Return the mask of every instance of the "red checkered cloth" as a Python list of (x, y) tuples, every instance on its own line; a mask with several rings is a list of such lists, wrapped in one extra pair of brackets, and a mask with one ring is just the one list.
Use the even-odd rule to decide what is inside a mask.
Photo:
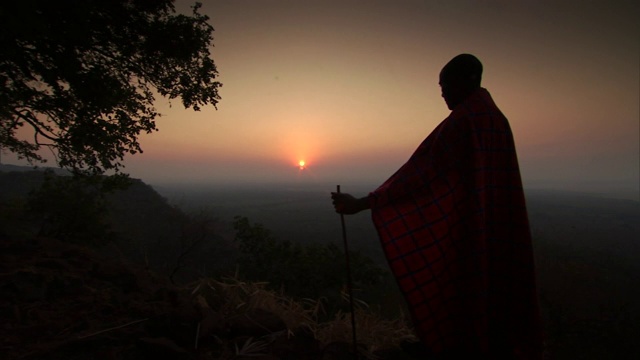
[(485, 355), (492, 358), (539, 359), (542, 351), (542, 335), (536, 289), (530, 230), (513, 137), (507, 120), (497, 107), (486, 89), (480, 88), (461, 104), (426, 138), (407, 162), (392, 176), (369, 196), (373, 220), (379, 234), (386, 257), (410, 308), (416, 330), (423, 343), (435, 354), (459, 353)]

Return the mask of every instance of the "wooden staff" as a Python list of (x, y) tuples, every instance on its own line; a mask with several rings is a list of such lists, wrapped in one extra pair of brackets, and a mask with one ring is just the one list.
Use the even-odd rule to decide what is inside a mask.
[[(341, 212), (340, 215), (342, 231), (342, 236), (344, 244), (346, 262), (347, 282), (347, 288), (349, 299), (350, 309), (351, 313), (351, 317), (352, 335), (354, 359), (358, 360), (357, 340), (356, 331), (356, 327), (354, 307), (354, 302), (352, 292), (352, 280), (350, 268), (350, 263), (345, 223), (344, 216)], [(337, 185), (337, 193), (340, 194), (340, 185)]]

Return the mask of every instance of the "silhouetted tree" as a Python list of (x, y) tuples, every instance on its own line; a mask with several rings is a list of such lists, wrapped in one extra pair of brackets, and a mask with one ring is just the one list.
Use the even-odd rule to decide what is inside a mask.
[[(124, 155), (142, 152), (137, 138), (142, 131), (148, 133), (156, 130), (154, 119), (159, 115), (153, 105), (155, 93), (172, 99), (181, 98), (183, 106), (197, 110), (208, 104), (216, 105), (219, 99), (216, 66), (210, 56), (213, 29), (206, 16), (199, 13), (200, 4), (194, 4), (191, 15), (177, 14), (171, 0), (57, 0), (21, 0), (0, 2), (0, 136), (0, 146), (32, 162), (44, 162), (37, 151), (43, 147), (49, 147), (56, 156), (58, 165), (78, 173), (99, 174), (107, 170), (119, 171)], [(18, 135), (18, 129), (27, 126), (33, 136), (25, 138)]]

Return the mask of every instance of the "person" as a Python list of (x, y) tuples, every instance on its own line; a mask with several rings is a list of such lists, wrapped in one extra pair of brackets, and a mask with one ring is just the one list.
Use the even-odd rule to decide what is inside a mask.
[(419, 146), (405, 164), (379, 187), (364, 197), (357, 198), (347, 193), (331, 193), (333, 204), (338, 213), (351, 214), (370, 209), (386, 258), (409, 307), (416, 332), (423, 345), (435, 359), (463, 358), (484, 359), (541, 359), (543, 350), (543, 341), (534, 270), (534, 264), (529, 223), (513, 137), (508, 121), (496, 105), (488, 91), (481, 86), (483, 65), (474, 55), (462, 54), (455, 57), (443, 67), (439, 79), (443, 98), (451, 112)]

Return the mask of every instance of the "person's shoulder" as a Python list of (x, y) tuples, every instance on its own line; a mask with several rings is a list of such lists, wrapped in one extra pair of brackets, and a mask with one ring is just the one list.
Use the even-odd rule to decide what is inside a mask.
[(503, 114), (495, 103), (491, 95), (487, 89), (483, 88), (480, 88), (470, 96), (457, 108), (454, 110), (458, 110), (456, 116), (459, 117), (481, 118), (486, 117), (503, 117)]
[(469, 109), (481, 112), (485, 111), (488, 109), (496, 108), (496, 105), (490, 93), (487, 89), (480, 87), (468, 98), (466, 102)]
[(472, 115), (468, 108), (462, 106), (458, 106), (452, 110), (450, 114), (443, 120), (436, 130), (440, 130), (438, 132), (440, 136), (448, 136), (452, 134), (459, 133), (469, 129), (471, 127), (471, 123), (473, 119)]

